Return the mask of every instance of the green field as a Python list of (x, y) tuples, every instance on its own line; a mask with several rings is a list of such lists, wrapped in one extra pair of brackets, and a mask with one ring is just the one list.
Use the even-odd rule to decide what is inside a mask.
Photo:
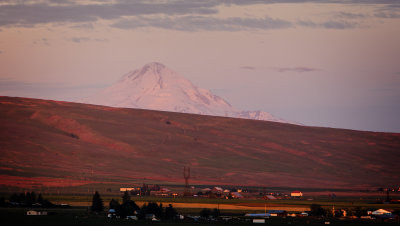
[[(300, 200), (292, 199), (269, 200), (259, 199), (224, 199), (202, 198), (178, 197), (175, 198), (171, 197), (140, 196), (132, 196), (131, 199), (137, 202), (153, 202), (176, 203), (197, 203), (220, 204), (237, 204), (241, 203), (262, 204), (266, 203), (269, 204), (303, 206), (309, 206), (312, 204), (318, 204), (322, 206), (329, 207), (333, 205), (344, 208), (361, 207), (374, 209), (375, 208), (381, 208), (400, 209), (400, 204), (379, 204), (375, 203), (376, 197), (359, 199), (360, 197), (331, 199), (323, 198), (319, 198), (312, 200), (298, 199)], [(91, 203), (92, 195), (64, 195), (58, 196), (54, 195), (52, 196), (45, 196), (46, 198), (55, 203), (59, 204), (63, 203), (86, 202)], [(110, 196), (104, 195), (102, 198), (106, 206), (110, 200), (113, 199), (121, 200), (121, 196), (115, 195)]]

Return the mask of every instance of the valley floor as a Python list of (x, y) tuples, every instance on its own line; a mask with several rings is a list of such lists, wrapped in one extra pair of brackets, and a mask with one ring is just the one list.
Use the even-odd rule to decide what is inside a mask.
[[(344, 198), (333, 201), (324, 199), (310, 200), (240, 200), (185, 198), (181, 197), (177, 199), (156, 197), (131, 197), (140, 206), (147, 202), (152, 202), (163, 203), (163, 207), (171, 203), (178, 213), (187, 217), (183, 220), (163, 220), (156, 222), (143, 220), (107, 219), (107, 211), (97, 215), (88, 213), (89, 200), (89, 196), (80, 196), (64, 195), (62, 196), (48, 196), (49, 200), (59, 205), (63, 203), (74, 204), (83, 204), (79, 206), (71, 205), (71, 208), (52, 208), (48, 209), (36, 207), (4, 207), (0, 208), (0, 213), (1, 225), (7, 226), (10, 225), (51, 226), (56, 225), (99, 225), (136, 225), (183, 226), (196, 225), (201, 226), (205, 225), (209, 226), (218, 225), (253, 225), (253, 219), (244, 217), (245, 213), (263, 213), (265, 207), (269, 210), (285, 210), (289, 213), (297, 213), (309, 210), (311, 204), (318, 204), (328, 211), (334, 203), (336, 210), (360, 208), (365, 209), (388, 209), (398, 212), (400, 209), (400, 204), (385, 204), (371, 203), (371, 200), (366, 199), (362, 200), (358, 197), (352, 199)], [(331, 225), (337, 225), (341, 226), (350, 225), (400, 225), (400, 217), (391, 220), (375, 219), (363, 219), (335, 218), (327, 217), (323, 218), (313, 217), (297, 217), (271, 217), (265, 219), (265, 224), (270, 225), (325, 225), (327, 221)], [(204, 208), (212, 209), (219, 208), (222, 217), (212, 220), (207, 220), (199, 218), (195, 219), (188, 216), (199, 216), (200, 211)], [(45, 216), (27, 216), (27, 210), (38, 210), (45, 211), (49, 214)], [(122, 197), (114, 196), (103, 196), (104, 205), (108, 211), (108, 204), (111, 198), (117, 199)]]

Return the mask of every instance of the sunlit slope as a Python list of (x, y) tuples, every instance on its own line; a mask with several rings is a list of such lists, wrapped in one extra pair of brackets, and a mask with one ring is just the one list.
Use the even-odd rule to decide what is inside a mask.
[(183, 183), (182, 169), (184, 165), (191, 167), (191, 183), (204, 184), (226, 184), (305, 187), (354, 188), (395, 186), (399, 184), (400, 134), (367, 132), (327, 128), (310, 127), (272, 122), (145, 110), (115, 108), (83, 104), (23, 98), (0, 97), (0, 172), (1, 184), (25, 187), (40, 186), (71, 186), (94, 182), (116, 183), (133, 181), (143, 178), (159, 181)]

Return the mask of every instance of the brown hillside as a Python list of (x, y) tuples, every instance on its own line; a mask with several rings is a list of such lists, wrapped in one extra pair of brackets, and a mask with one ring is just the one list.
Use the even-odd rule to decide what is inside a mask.
[(159, 181), (178, 183), (183, 183), (182, 169), (184, 165), (190, 166), (192, 175), (191, 182), (199, 184), (228, 184), (299, 187), (351, 188), (398, 186), (400, 182), (400, 133), (379, 133), (327, 128), (310, 127), (270, 122), (134, 109), (124, 109), (64, 102), (22, 98), (0, 97), (0, 184), (24, 187), (39, 186), (71, 186), (94, 182), (108, 182), (113, 183), (128, 182), (143, 178)]

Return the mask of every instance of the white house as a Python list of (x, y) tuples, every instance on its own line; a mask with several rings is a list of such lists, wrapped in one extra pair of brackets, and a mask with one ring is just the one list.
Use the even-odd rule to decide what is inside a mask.
[(28, 212), (27, 210), (27, 215), (47, 215), (47, 212), (45, 211), (39, 211), (33, 210), (29, 210)]
[(379, 209), (374, 211), (370, 214), (375, 215), (391, 215), (391, 212), (388, 211), (383, 209)]

